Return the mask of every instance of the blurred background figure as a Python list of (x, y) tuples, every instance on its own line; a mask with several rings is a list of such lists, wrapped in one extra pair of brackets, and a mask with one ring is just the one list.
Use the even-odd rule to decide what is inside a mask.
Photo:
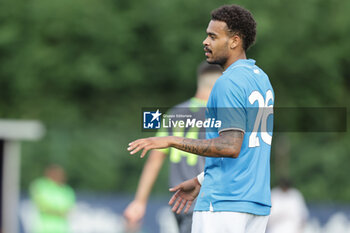
[(56, 164), (51, 164), (46, 168), (44, 176), (33, 181), (33, 182), (30, 186), (30, 196), (38, 211), (38, 216), (37, 221), (33, 223), (33, 233), (68, 233), (69, 231), (67, 216), (69, 212), (75, 204), (75, 194), (72, 188), (65, 184), (66, 178), (64, 169), (60, 166)]
[(270, 218), (269, 219), (267, 231), (269, 233), (302, 233), (308, 217), (308, 210), (301, 192), (291, 186), (291, 181), (286, 178), (282, 178), (279, 182), (279, 186), (272, 189), (271, 196), (272, 205)]
[[(204, 157), (198, 156), (172, 148), (160, 150), (152, 150), (143, 169), (137, 189), (135, 198), (127, 207), (123, 213), (128, 223), (128, 228), (135, 231), (139, 227), (140, 221), (145, 215), (148, 198), (165, 158), (169, 156), (170, 165), (169, 186), (173, 187), (186, 180), (194, 177), (203, 171), (205, 161)], [(215, 82), (222, 74), (222, 69), (217, 65), (211, 65), (206, 62), (202, 62), (198, 67), (197, 72), (197, 90), (195, 96), (188, 100), (176, 106), (168, 112), (172, 115), (180, 114), (190, 115), (194, 118), (200, 119), (204, 117), (205, 106), (210, 94), (212, 88)], [(192, 218), (194, 203), (188, 213), (176, 214), (175, 216), (180, 233), (191, 233)], [(193, 132), (193, 127), (191, 130), (187, 129), (179, 130), (170, 129), (167, 131), (158, 131), (157, 136), (179, 136), (193, 138), (205, 138), (205, 133)]]

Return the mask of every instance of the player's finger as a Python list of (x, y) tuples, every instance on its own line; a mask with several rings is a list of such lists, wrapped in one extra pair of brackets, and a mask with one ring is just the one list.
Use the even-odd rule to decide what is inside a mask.
[(132, 223), (137, 222), (137, 221), (134, 216), (130, 215), (124, 215), (125, 220), (130, 223)]
[(150, 148), (146, 146), (143, 150), (141, 154), (140, 158), (143, 158), (146, 154)]
[(129, 217), (125, 217), (128, 223), (129, 222), (130, 223), (134, 223), (138, 222), (139, 219), (134, 216), (127, 216)]
[(188, 201), (186, 207), (184, 211), (184, 213), (187, 213), (189, 210), (191, 206), (193, 201)]
[(181, 201), (181, 199), (182, 198), (178, 197), (175, 202), (175, 203), (172, 208), (172, 210), (174, 213), (177, 209)]
[(129, 151), (132, 150), (138, 146), (141, 145), (146, 144), (144, 143), (148, 141), (144, 139), (139, 139), (137, 140), (136, 140), (128, 144), (128, 149)]
[(142, 144), (142, 141), (136, 141), (132, 143), (129, 143), (129, 147), (127, 149), (128, 151), (132, 151), (133, 150), (141, 144)]
[(142, 149), (142, 147), (138, 147), (129, 153), (131, 154), (131, 155), (136, 153)]
[(144, 144), (140, 144), (138, 145), (137, 146), (137, 147), (133, 149), (130, 153), (131, 154), (135, 154), (136, 153), (145, 147), (145, 145)]
[(130, 142), (128, 145), (128, 150), (131, 150), (137, 146), (139, 141), (137, 139), (136, 141)]
[(135, 140), (129, 143), (128, 145), (131, 146), (138, 143), (144, 139), (138, 139), (136, 140)]
[(170, 188), (169, 191), (172, 192), (179, 190), (181, 187), (181, 185), (177, 185), (177, 186)]
[(173, 204), (176, 199), (177, 199), (179, 190), (170, 198), (172, 199), (170, 199), (168, 204), (171, 205)]
[(180, 196), (179, 199), (178, 197), (172, 209), (173, 212), (175, 212), (179, 206), (182, 200), (183, 200)]
[(186, 205), (186, 201), (184, 198), (181, 202), (179, 207), (178, 208), (176, 213), (179, 214), (180, 214), (182, 210), (185, 206)]

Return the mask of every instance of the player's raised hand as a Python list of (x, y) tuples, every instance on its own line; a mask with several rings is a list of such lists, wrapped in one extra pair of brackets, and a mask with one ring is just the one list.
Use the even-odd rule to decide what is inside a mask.
[(141, 150), (143, 150), (140, 157), (143, 158), (149, 150), (154, 149), (160, 149), (169, 147), (171, 145), (171, 141), (172, 137), (170, 136), (166, 136), (168, 137), (152, 137), (140, 139), (134, 141), (130, 143), (129, 142), (129, 147), (126, 149), (131, 152), (130, 153), (130, 154), (134, 154)]
[(176, 211), (177, 214), (181, 213), (181, 212), (186, 205), (184, 212), (187, 213), (190, 207), (197, 196), (198, 196), (200, 189), (201, 186), (198, 180), (196, 176), (195, 178), (185, 181), (178, 185), (174, 187), (169, 189), (169, 191), (174, 192), (176, 193), (170, 198), (169, 205), (173, 205), (172, 210), (174, 212)]

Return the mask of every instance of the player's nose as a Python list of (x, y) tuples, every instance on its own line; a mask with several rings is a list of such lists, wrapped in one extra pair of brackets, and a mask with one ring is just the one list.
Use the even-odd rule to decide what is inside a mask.
[(208, 46), (209, 45), (208, 41), (208, 37), (207, 37), (202, 41), (204, 42), (202, 42), (204, 46)]

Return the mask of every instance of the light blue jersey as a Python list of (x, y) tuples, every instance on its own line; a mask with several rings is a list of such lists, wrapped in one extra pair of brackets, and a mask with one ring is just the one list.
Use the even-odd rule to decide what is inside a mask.
[(270, 189), (270, 156), (273, 121), (273, 113), (274, 93), (268, 77), (260, 68), (256, 66), (254, 60), (238, 60), (230, 66), (216, 82), (213, 88), (207, 104), (207, 117), (214, 118), (223, 121), (220, 129), (207, 131), (206, 138), (209, 139), (219, 137), (219, 132), (227, 130), (240, 130), (245, 132), (241, 150), (238, 158), (215, 158), (207, 157), (205, 164), (205, 176), (197, 202), (195, 207), (195, 211), (222, 211), (243, 212), (258, 215), (269, 215), (271, 206)]

